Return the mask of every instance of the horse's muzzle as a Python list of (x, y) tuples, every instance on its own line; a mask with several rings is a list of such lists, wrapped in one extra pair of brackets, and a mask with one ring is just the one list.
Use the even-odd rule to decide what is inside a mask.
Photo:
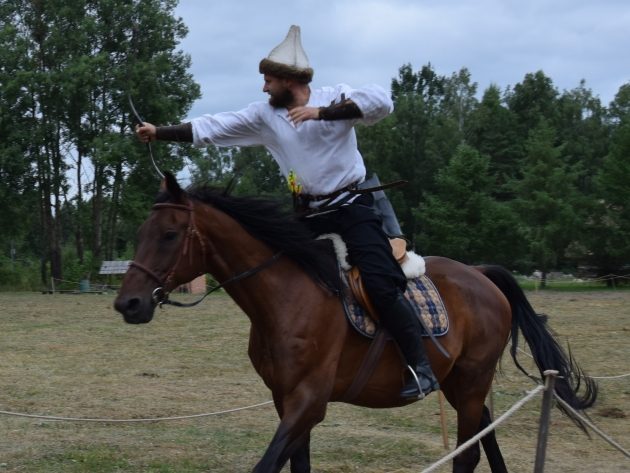
[(139, 324), (151, 322), (154, 313), (155, 305), (150, 298), (135, 297), (119, 295), (114, 302), (114, 308), (123, 315), (125, 322), (132, 324)]

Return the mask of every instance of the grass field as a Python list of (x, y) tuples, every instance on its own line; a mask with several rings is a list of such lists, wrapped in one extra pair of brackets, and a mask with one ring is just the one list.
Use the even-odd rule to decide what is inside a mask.
[[(141, 326), (127, 326), (112, 308), (113, 294), (52, 295), (0, 293), (0, 410), (52, 416), (119, 419), (182, 416), (216, 412), (268, 401), (271, 395), (253, 370), (246, 355), (249, 321), (226, 295), (213, 296), (196, 308), (160, 310), (152, 323)], [(143, 423), (106, 423), (64, 422), (0, 415), (0, 473), (101, 473), (118, 472), (185, 473), (250, 471), (263, 453), (277, 425), (277, 417), (270, 404), (247, 410), (186, 420)], [(331, 403), (326, 419), (312, 432), (312, 471), (319, 473), (359, 472), (398, 473), (419, 472), (448, 453), (442, 444), (437, 394), (422, 402), (400, 409), (372, 410)], [(564, 347), (569, 342), (574, 356), (588, 373), (598, 378), (630, 373), (630, 291), (528, 292), (535, 309), (550, 315), (550, 323)], [(589, 439), (554, 409), (545, 472), (630, 472), (630, 460), (595, 435)], [(536, 397), (498, 429), (497, 436), (511, 472), (532, 472), (534, 462), (540, 402)], [(630, 450), (630, 377), (600, 379), (600, 399), (590, 413), (592, 422), (626, 448)], [(536, 385), (516, 370), (509, 356), (505, 356), (493, 389), (495, 416), (502, 414)], [(454, 448), (454, 411), (446, 407), (450, 448)], [(477, 471), (489, 471), (484, 457)], [(527, 355), (522, 354), (522, 363), (531, 368)], [(450, 472), (450, 464), (438, 471)]]

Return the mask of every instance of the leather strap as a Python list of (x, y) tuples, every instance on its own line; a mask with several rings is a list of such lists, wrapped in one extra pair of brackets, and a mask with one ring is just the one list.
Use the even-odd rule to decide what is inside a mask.
[(156, 139), (165, 141), (186, 142), (193, 143), (193, 138), (192, 125), (189, 121), (181, 124), (168, 126), (160, 126), (156, 127)]
[(356, 183), (351, 184), (332, 193), (323, 195), (300, 194), (300, 197), (308, 202), (325, 200), (329, 199), (331, 200), (345, 192), (348, 192), (352, 194), (366, 194), (394, 187), (397, 187), (408, 184), (408, 180), (398, 180), (377, 186), (366, 188), (358, 188)]
[(356, 375), (351, 384), (339, 400), (343, 402), (350, 402), (362, 391), (373, 372), (383, 352), (386, 343), (390, 338), (387, 332), (380, 327), (370, 345), (361, 365), (358, 370)]
[(332, 121), (336, 120), (357, 119), (362, 117), (363, 115), (358, 106), (350, 99), (345, 99), (345, 95), (343, 93), (341, 102), (336, 103), (334, 102), (326, 107), (319, 107), (318, 119), (323, 120)]

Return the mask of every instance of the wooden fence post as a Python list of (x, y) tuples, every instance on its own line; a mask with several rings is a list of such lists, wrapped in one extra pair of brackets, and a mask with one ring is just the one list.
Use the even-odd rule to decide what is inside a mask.
[(536, 456), (534, 469), (534, 473), (543, 473), (549, 429), (549, 424), (554, 391), (555, 381), (559, 371), (551, 370), (547, 370), (543, 373), (545, 376), (545, 388), (542, 402)]

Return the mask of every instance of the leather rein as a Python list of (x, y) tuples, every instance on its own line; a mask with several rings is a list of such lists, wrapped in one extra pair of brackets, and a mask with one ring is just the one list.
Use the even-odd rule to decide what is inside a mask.
[(184, 257), (188, 256), (192, 263), (193, 255), (191, 249), (193, 242), (193, 238), (197, 238), (201, 248), (203, 261), (205, 261), (207, 252), (206, 246), (203, 235), (199, 232), (195, 224), (193, 204), (158, 203), (153, 205), (152, 210), (171, 209), (189, 212), (189, 218), (184, 241), (180, 252), (176, 261), (165, 278), (161, 277), (148, 267), (134, 261), (130, 263), (130, 268), (135, 268), (143, 272), (159, 284), (152, 292), (152, 301), (161, 308), (164, 304), (180, 307), (189, 307), (196, 306), (210, 294), (227, 285), (241, 280), (254, 275), (276, 262), (282, 254), (281, 250), (261, 264), (250, 269), (237, 274), (231, 277), (219, 284), (210, 288), (201, 298), (194, 302), (190, 303), (185, 303), (174, 301), (169, 298), (170, 292), (164, 289), (172, 284), (175, 271)]

